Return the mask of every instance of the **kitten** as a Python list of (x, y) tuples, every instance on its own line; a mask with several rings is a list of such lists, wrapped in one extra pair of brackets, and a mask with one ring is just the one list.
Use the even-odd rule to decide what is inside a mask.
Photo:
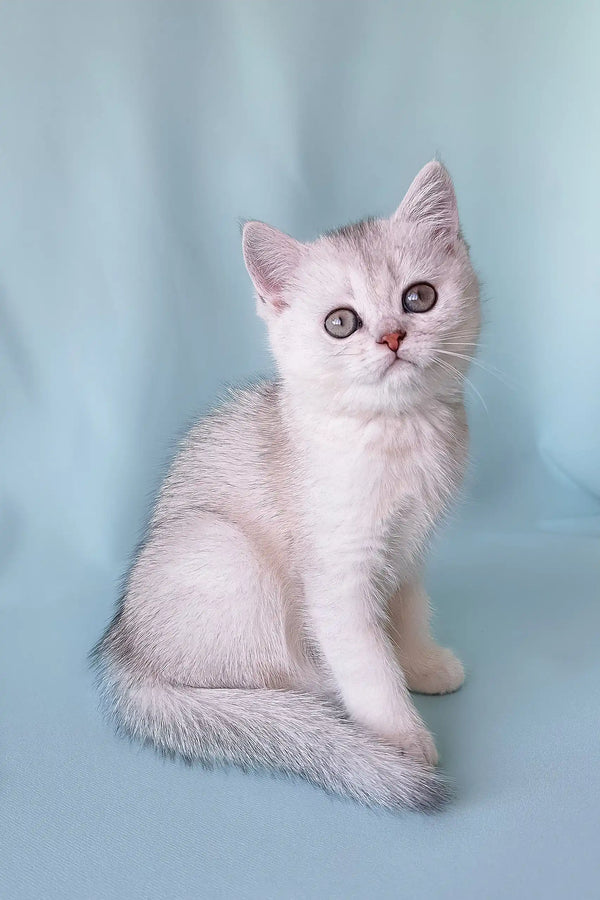
[(467, 435), (462, 382), (479, 330), (478, 284), (461, 233), (452, 181), (442, 165), (431, 161), (418, 175), (391, 219), (369, 219), (303, 244), (261, 222), (248, 222), (243, 229), (243, 253), (279, 369), (280, 379), (234, 393), (230, 401), (191, 430), (164, 483), (146, 537), (131, 571), (121, 609), (96, 650), (106, 692), (121, 727), (166, 753), (201, 762), (270, 768), (306, 778), (328, 790), (375, 806), (433, 808), (443, 801), (446, 787), (433, 768), (437, 761), (435, 745), (411, 701), (409, 691), (443, 693), (459, 689), (464, 677), (461, 662), (429, 636), (427, 596), (420, 580), (424, 553), (433, 529), (455, 495), (465, 467)]

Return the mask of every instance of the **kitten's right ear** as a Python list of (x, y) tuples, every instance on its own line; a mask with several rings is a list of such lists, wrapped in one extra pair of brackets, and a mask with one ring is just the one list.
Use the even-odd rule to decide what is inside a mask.
[(260, 299), (278, 312), (287, 306), (284, 294), (305, 251), (304, 245), (276, 229), (262, 222), (250, 221), (243, 226), (242, 242), (243, 254), (246, 266)]
[(425, 165), (414, 179), (405, 197), (393, 217), (391, 221), (407, 221), (429, 225), (437, 231), (450, 234), (454, 239), (459, 233), (459, 223), (457, 203), (452, 180), (446, 168), (439, 162), (434, 160)]

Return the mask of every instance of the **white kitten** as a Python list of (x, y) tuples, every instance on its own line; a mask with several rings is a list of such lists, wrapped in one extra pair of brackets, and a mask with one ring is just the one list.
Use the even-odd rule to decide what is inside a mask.
[(421, 585), (421, 561), (433, 529), (457, 491), (465, 465), (467, 432), (463, 402), (463, 377), (479, 331), (478, 285), (460, 231), (453, 185), (444, 167), (433, 161), (420, 172), (396, 213), (388, 220), (366, 220), (304, 245), (258, 221), (244, 225), (243, 254), (257, 292), (259, 314), (266, 320), (281, 378), (234, 394), (228, 403), (191, 430), (162, 488), (145, 541), (131, 571), (122, 607), (97, 650), (105, 687), (121, 727), (165, 752), (204, 762), (267, 767), (306, 777), (325, 788), (376, 806), (431, 808), (444, 800), (445, 786), (432, 767), (438, 761), (434, 743), (412, 703), (408, 690), (437, 694), (458, 689), (464, 677), (460, 661), (434, 643), (428, 629), (428, 600)]

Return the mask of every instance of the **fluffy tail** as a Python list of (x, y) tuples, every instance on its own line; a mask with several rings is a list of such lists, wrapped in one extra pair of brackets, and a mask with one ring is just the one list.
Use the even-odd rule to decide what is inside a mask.
[(372, 734), (346, 718), (331, 704), (305, 693), (265, 689), (217, 689), (170, 685), (146, 678), (142, 679), (122, 669), (118, 674), (105, 668), (105, 687), (119, 725), (131, 736), (153, 744), (160, 751), (209, 766), (231, 764), (245, 768), (269, 769), (305, 778), (329, 792), (349, 797), (375, 808), (433, 810), (447, 799), (447, 786), (439, 775), (376, 739)]

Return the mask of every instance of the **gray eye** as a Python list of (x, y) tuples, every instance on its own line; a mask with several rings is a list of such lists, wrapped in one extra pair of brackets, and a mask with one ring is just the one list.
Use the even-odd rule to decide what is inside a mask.
[(358, 328), (362, 326), (362, 322), (358, 316), (352, 309), (342, 308), (331, 311), (327, 316), (324, 323), (325, 330), (333, 337), (338, 338), (344, 338), (348, 337), (355, 332)]
[(426, 312), (433, 308), (437, 300), (437, 293), (434, 287), (427, 283), (417, 283), (407, 288), (403, 295), (402, 301), (405, 312), (420, 313)]

